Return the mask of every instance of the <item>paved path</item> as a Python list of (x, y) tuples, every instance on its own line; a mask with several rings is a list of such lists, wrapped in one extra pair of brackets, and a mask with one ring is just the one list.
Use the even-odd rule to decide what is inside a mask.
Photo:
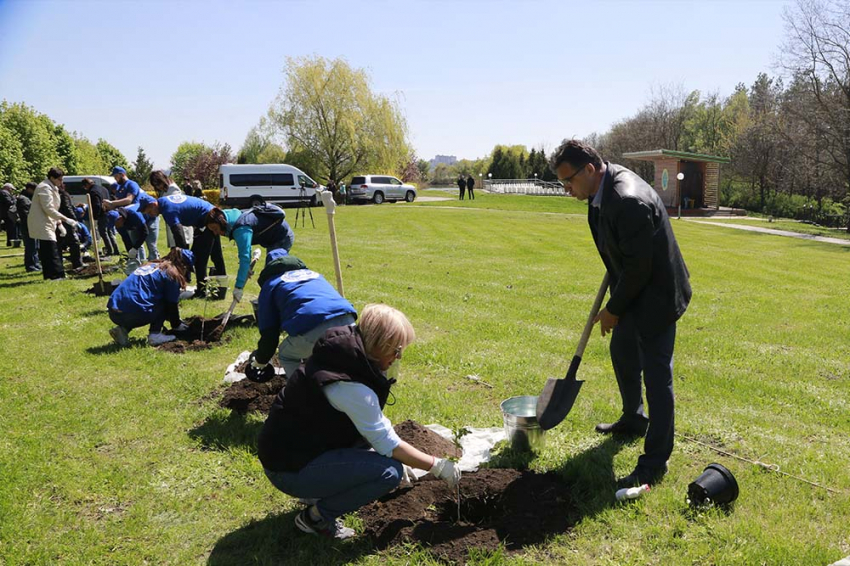
[(773, 235), (789, 237), (839, 245), (846, 246), (850, 246), (850, 240), (805, 234), (789, 231), (734, 224), (687, 219), (690, 222), (701, 224), (731, 228), (748, 231)]
[(415, 201), (424, 202), (430, 202), (445, 201), (454, 200), (454, 199), (447, 197), (424, 196), (418, 196)]

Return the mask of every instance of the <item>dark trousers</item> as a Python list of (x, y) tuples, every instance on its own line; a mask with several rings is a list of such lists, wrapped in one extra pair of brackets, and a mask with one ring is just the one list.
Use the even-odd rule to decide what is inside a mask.
[(38, 255), (43, 271), (43, 277), (45, 280), (61, 278), (65, 277), (65, 273), (61, 253), (57, 242), (49, 240), (38, 240)]
[(475, 198), (473, 190), (473, 188), (469, 188), (467, 189), (470, 200), (474, 200)]
[[(626, 312), (619, 320), (613, 331), (610, 347), (610, 353), (622, 400), (623, 420), (631, 424), (643, 424), (649, 422), (644, 447), (644, 454), (639, 457), (637, 465), (651, 468), (659, 468), (665, 465), (672, 452), (674, 437), (673, 358), (676, 329), (675, 322), (655, 336), (647, 337), (639, 333), (633, 313)], [(649, 418), (644, 409), (642, 395), (642, 381), (645, 386)]]
[(110, 226), (109, 217), (104, 214), (104, 215), (97, 219), (97, 231), (103, 244), (103, 253), (106, 255), (119, 255), (119, 250), (112, 226)]
[(465, 188), (459, 188), (459, 200), (464, 200)]
[(6, 242), (7, 247), (12, 245), (12, 240), (18, 239), (18, 228), (17, 217), (14, 212), (8, 212), (5, 219), (5, 229), (7, 237)]
[(22, 234), (22, 236), (24, 243), (24, 264), (27, 271), (37, 271), (41, 269), (38, 253), (39, 249), (38, 241), (30, 238), (28, 233), (25, 230)]
[(78, 236), (76, 230), (67, 224), (64, 224), (66, 235), (58, 240), (62, 249), (67, 249), (70, 260), (74, 269), (83, 267)]
[(192, 247), (192, 251), (194, 255), (196, 276), (198, 289), (201, 290), (208, 274), (207, 267), (209, 259), (212, 258), (216, 275), (226, 275), (226, 269), (221, 246), (220, 237), (215, 235), (208, 229), (195, 231)]
[(162, 303), (155, 304), (152, 311), (139, 313), (118, 312), (110, 309), (109, 314), (110, 320), (115, 324), (122, 327), (129, 332), (130, 330), (148, 325), (150, 324), (149, 333), (157, 333), (162, 331), (166, 316), (166, 311)]

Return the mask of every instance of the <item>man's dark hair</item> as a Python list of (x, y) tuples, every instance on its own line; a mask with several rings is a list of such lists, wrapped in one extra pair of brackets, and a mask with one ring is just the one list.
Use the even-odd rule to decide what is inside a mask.
[(577, 170), (583, 167), (588, 163), (593, 165), (598, 170), (602, 167), (603, 161), (598, 152), (592, 147), (579, 140), (573, 139), (564, 142), (554, 151), (549, 163), (550, 171), (555, 172), (560, 165), (567, 163)]
[(53, 179), (57, 179), (63, 177), (64, 177), (65, 174), (63, 170), (57, 167), (52, 167), (48, 172), (47, 177)]
[(25, 190), (32, 190), (34, 191), (36, 189), (37, 185), (35, 182), (27, 182), (25, 186)]
[(94, 184), (92, 180), (88, 178), (84, 178), (81, 182), (82, 186), (86, 188), (92, 187)]

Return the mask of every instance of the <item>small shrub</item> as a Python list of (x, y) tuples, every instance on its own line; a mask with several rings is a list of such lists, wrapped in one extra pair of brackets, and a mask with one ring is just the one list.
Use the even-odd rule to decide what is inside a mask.
[(213, 204), (217, 206), (220, 202), (220, 190), (216, 189), (211, 190), (203, 190), (204, 199)]

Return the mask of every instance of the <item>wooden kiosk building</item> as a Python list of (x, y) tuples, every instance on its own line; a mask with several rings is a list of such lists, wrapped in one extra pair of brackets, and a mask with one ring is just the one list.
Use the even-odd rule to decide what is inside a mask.
[[(663, 149), (635, 152), (622, 154), (624, 158), (645, 161), (653, 161), (655, 170), (653, 185), (668, 209), (678, 209), (681, 201), (682, 214), (697, 215), (719, 210), (719, 174), (720, 164), (730, 162), (730, 158)], [(677, 177), (680, 172), (685, 176), (680, 182)]]

